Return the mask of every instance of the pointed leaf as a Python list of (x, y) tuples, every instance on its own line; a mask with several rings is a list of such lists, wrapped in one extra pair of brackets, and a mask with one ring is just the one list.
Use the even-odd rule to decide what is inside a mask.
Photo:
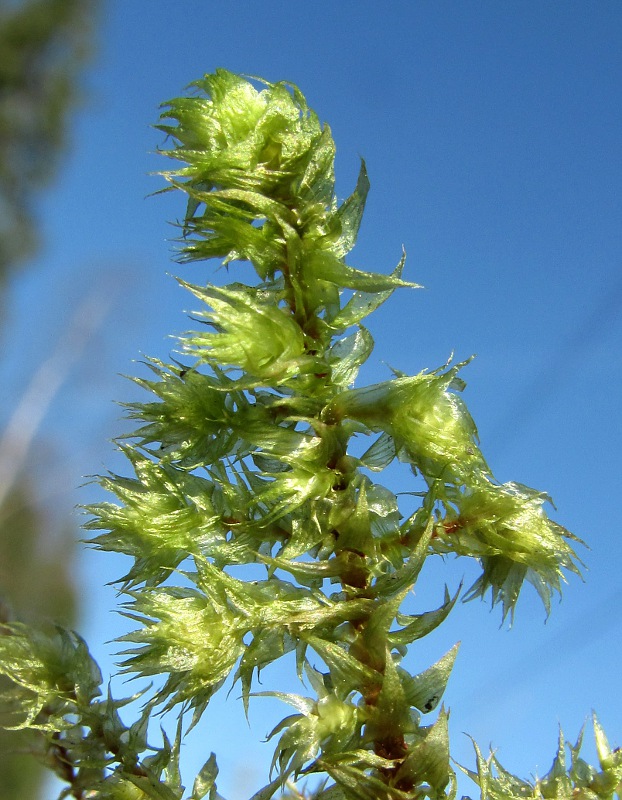
[(341, 230), (337, 255), (343, 256), (353, 248), (356, 242), (368, 192), (370, 187), (365, 162), (361, 158), (361, 165), (355, 190), (342, 204), (335, 215), (340, 225)]
[(406, 671), (400, 668), (400, 673), (408, 703), (424, 713), (428, 713), (436, 708), (444, 692), (456, 658), (459, 646), (459, 642), (451, 648), (441, 659), (425, 671), (414, 676), (410, 676)]
[(446, 587), (444, 604), (437, 609), (422, 614), (409, 616), (398, 614), (397, 619), (398, 624), (403, 625), (400, 629), (389, 634), (389, 639), (393, 645), (405, 646), (427, 635), (445, 620), (454, 606), (461, 591), (461, 584), (452, 599)]
[(403, 566), (393, 572), (388, 573), (378, 578), (374, 585), (375, 594), (379, 597), (390, 597), (404, 590), (413, 586), (428, 554), (429, 545), (433, 532), (433, 518), (431, 517), (421, 538), (412, 552), (410, 557)]
[(281, 777), (277, 777), (277, 778), (261, 789), (252, 796), (249, 800), (271, 800), (278, 789), (282, 788), (283, 784)]
[(205, 763), (199, 772), (194, 782), (191, 796), (188, 800), (202, 800), (215, 786), (215, 781), (218, 774), (218, 769), (215, 754), (211, 753), (210, 757)]
[(418, 784), (428, 784), (439, 794), (444, 790), (454, 774), (450, 766), (449, 759), (448, 714), (442, 710), (437, 720), (432, 727), (428, 729), (425, 737), (414, 745), (409, 751), (404, 762), (396, 774), (395, 779), (398, 784), (400, 780), (408, 778)]
[(418, 284), (406, 281), (394, 275), (386, 275), (356, 269), (347, 265), (338, 258), (327, 252), (318, 252), (308, 255), (308, 267), (314, 277), (331, 282), (342, 288), (348, 288), (365, 292), (382, 292), (391, 291), (398, 287), (421, 288)]
[(360, 366), (365, 362), (373, 350), (374, 344), (373, 338), (367, 329), (361, 326), (351, 335), (335, 343), (329, 352), (329, 358), (331, 365), (331, 378), (334, 385), (339, 387), (346, 388), (353, 383), (358, 374)]
[(365, 467), (373, 471), (382, 471), (392, 462), (396, 455), (396, 449), (394, 440), (387, 432), (383, 432), (360, 458), (361, 464)]
[(318, 654), (330, 669), (331, 677), (335, 686), (339, 686), (340, 690), (346, 693), (356, 689), (360, 691), (361, 687), (379, 684), (381, 679), (376, 671), (363, 664), (339, 645), (322, 639), (313, 635), (306, 635), (305, 638), (308, 643)]
[[(387, 300), (392, 294), (396, 287), (381, 291), (356, 291), (345, 306), (330, 321), (331, 328), (338, 331), (344, 330), (353, 325), (359, 323)], [(401, 279), (406, 257), (404, 253), (392, 274), (393, 278)], [(422, 288), (413, 284), (413, 288)]]

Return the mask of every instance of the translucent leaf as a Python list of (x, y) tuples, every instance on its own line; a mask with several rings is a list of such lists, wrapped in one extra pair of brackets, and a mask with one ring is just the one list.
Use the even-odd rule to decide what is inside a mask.
[(390, 434), (383, 432), (360, 458), (361, 465), (371, 470), (379, 472), (383, 470), (392, 462), (396, 455), (396, 449), (394, 441)]
[(329, 128), (325, 126), (320, 136), (314, 140), (312, 147), (301, 175), (297, 180), (296, 190), (304, 200), (310, 203), (321, 203), (325, 205), (330, 204), (334, 191), (334, 168), (335, 146)]
[(109, 531), (94, 538), (92, 542), (98, 549), (123, 553), (134, 558), (134, 566), (122, 580), (130, 587), (143, 582), (150, 584), (162, 583), (188, 555), (210, 554), (213, 548), (224, 541), (226, 529), (212, 502), (214, 491), (214, 482), (167, 463), (155, 463), (135, 450), (125, 447), (123, 451), (134, 467), (136, 478), (125, 478), (115, 475), (102, 478), (100, 484), (115, 495), (124, 505), (117, 505), (107, 502), (89, 505), (85, 510), (94, 516), (85, 525), (85, 529)]
[(207, 361), (216, 363), (219, 367), (230, 366), (238, 368), (264, 381), (271, 379), (281, 381), (294, 372), (300, 372), (305, 350), (303, 334), (299, 326), (293, 318), (277, 305), (265, 302), (259, 295), (248, 287), (238, 288), (197, 287), (181, 283), (211, 307), (212, 311), (198, 311), (197, 316), (216, 326), (217, 333), (192, 332), (181, 339), (184, 350)]
[(317, 278), (331, 282), (342, 288), (348, 288), (365, 292), (382, 292), (391, 291), (398, 287), (421, 288), (418, 284), (403, 280), (395, 275), (386, 275), (359, 270), (347, 265), (330, 253), (320, 252), (311, 254), (308, 258), (310, 272)]
[(428, 548), (433, 532), (433, 519), (431, 518), (415, 548), (402, 566), (396, 570), (379, 577), (374, 584), (374, 593), (380, 597), (390, 597), (413, 586), (422, 568), (428, 553)]
[(387, 668), (387, 657), (389, 641), (389, 631), (398, 612), (400, 606), (409, 589), (405, 589), (385, 600), (377, 601), (363, 629), (355, 642), (355, 646), (364, 652), (366, 662), (382, 673)]
[(389, 634), (389, 640), (394, 645), (405, 646), (425, 636), (441, 624), (453, 608), (461, 591), (461, 585), (451, 599), (446, 586), (444, 603), (438, 609), (416, 615), (408, 615), (397, 614), (397, 623), (403, 627)]
[(338, 256), (343, 256), (352, 249), (355, 245), (370, 185), (364, 160), (361, 160), (361, 166), (355, 190), (340, 206), (335, 216), (340, 226), (339, 248), (335, 251)]
[(313, 797), (313, 800), (348, 800), (347, 795), (345, 794), (343, 789), (335, 784), (334, 784), (322, 790)]
[(427, 731), (425, 737), (410, 748), (406, 757), (396, 774), (395, 779), (398, 784), (407, 778), (415, 784), (428, 784), (439, 794), (444, 790), (452, 778), (454, 773), (450, 766), (449, 759), (448, 714), (442, 710), (437, 720)]
[(567, 773), (566, 762), (566, 745), (562, 731), (560, 728), (558, 740), (558, 750), (553, 762), (552, 767), (544, 778), (538, 782), (537, 787), (545, 798), (564, 798), (572, 795), (572, 782)]
[(601, 768), (605, 768), (611, 765), (612, 761), (612, 751), (604, 731), (594, 714), (593, 721), (593, 727), (598, 757)]
[(438, 552), (453, 552), (479, 558), (484, 572), (471, 588), (466, 599), (483, 596), (490, 587), (493, 603), (502, 602), (504, 618), (514, 608), (524, 580), (529, 580), (536, 586), (548, 612), (552, 592), (560, 591), (564, 569), (578, 574), (576, 553), (567, 541), (576, 539), (569, 532), (549, 519), (543, 507), (549, 499), (547, 495), (516, 483), (497, 485), (485, 478), (473, 482), (463, 491), (447, 489), (447, 497), (455, 508), (436, 529), (431, 545)]
[(422, 673), (412, 676), (400, 669), (400, 674), (404, 688), (406, 698), (409, 704), (423, 712), (428, 713), (436, 708), (444, 692), (458, 652), (459, 644), (456, 644), (437, 662)]
[(376, 751), (380, 754), (386, 755), (391, 752), (392, 743), (409, 733), (412, 726), (408, 703), (400, 676), (387, 647), (385, 658), (384, 672), (381, 687), (374, 704), (370, 711), (365, 730), (366, 739), (373, 741)]
[[(379, 291), (356, 291), (345, 306), (330, 321), (330, 327), (337, 331), (344, 330), (351, 326), (359, 323), (387, 300), (392, 294), (396, 287)], [(404, 254), (391, 276), (400, 280), (406, 257)]]
[(360, 367), (367, 359), (373, 350), (374, 342), (370, 333), (363, 327), (359, 327), (357, 331), (345, 338), (336, 342), (329, 352), (329, 359), (331, 366), (331, 378), (334, 385), (345, 388), (353, 383), (358, 374)]
[(318, 766), (331, 776), (345, 791), (345, 797), (357, 800), (412, 800), (412, 793), (403, 791), (389, 785), (376, 774), (381, 770), (385, 775), (396, 766), (395, 761), (381, 757), (370, 751), (359, 750), (333, 755), (325, 756), (318, 760)]
[(271, 800), (278, 789), (282, 788), (283, 782), (280, 776), (254, 794), (249, 800)]
[(218, 774), (218, 768), (216, 762), (216, 758), (214, 753), (212, 753), (197, 775), (193, 785), (192, 793), (189, 800), (201, 800), (210, 792), (215, 788), (215, 781)]
[(374, 670), (367, 666), (351, 655), (341, 646), (332, 642), (324, 640), (316, 636), (307, 634), (304, 637), (307, 642), (318, 654), (328, 666), (334, 683), (345, 694), (353, 690), (359, 690), (366, 685), (377, 685), (381, 680), (379, 675)]

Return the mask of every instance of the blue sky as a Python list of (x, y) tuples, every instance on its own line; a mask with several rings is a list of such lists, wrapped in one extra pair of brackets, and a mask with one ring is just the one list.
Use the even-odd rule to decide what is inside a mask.
[[(469, 733), (486, 749), (491, 743), (506, 767), (526, 775), (546, 772), (554, 755), (559, 723), (571, 740), (594, 708), (615, 746), (622, 744), (622, 700), (619, 693), (621, 524), (617, 504), (621, 489), (622, 190), (622, 8), (618, 2), (386, 2), (185, 2), (108, 0), (96, 28), (97, 49), (85, 80), (85, 102), (73, 122), (72, 145), (59, 179), (38, 204), (46, 249), (13, 284), (4, 339), (2, 420), (18, 400), (33, 369), (46, 357), (84, 294), (96, 285), (113, 307), (52, 406), (41, 428), (36, 461), (57, 515), (101, 496), (93, 485), (78, 489), (85, 475), (124, 467), (107, 441), (122, 430), (114, 400), (131, 400), (137, 392), (118, 375), (137, 372), (141, 353), (167, 358), (174, 346), (168, 336), (186, 329), (185, 311), (193, 305), (170, 277), (173, 273), (198, 282), (221, 278), (214, 263), (180, 267), (171, 262), (171, 225), (183, 212), (183, 197), (146, 197), (163, 185), (151, 172), (167, 166), (154, 152), (164, 141), (153, 127), (160, 103), (180, 93), (189, 82), (218, 67), (298, 84), (322, 120), (329, 122), (337, 145), (337, 192), (345, 198), (354, 185), (361, 155), (366, 159), (372, 186), (360, 237), (350, 262), (364, 269), (391, 270), (406, 247), (408, 277), (427, 288), (396, 294), (369, 322), (377, 347), (361, 377), (368, 382), (388, 377), (387, 364), (411, 374), (443, 364), (453, 350), (459, 360), (478, 354), (465, 371), (467, 403), (479, 427), (482, 448), (499, 481), (516, 480), (549, 492), (557, 503), (556, 519), (587, 541), (585, 584), (573, 577), (549, 619), (528, 587), (519, 603), (513, 629), (499, 628), (500, 612), (475, 602), (457, 608), (447, 624), (413, 651), (409, 666), (420, 672), (461, 639), (461, 650), (447, 694), (455, 759), (473, 765)], [(188, 746), (188, 783), (194, 766), (215, 748), (223, 771), (219, 787), (229, 800), (241, 800), (260, 787), (273, 746), (258, 744), (282, 711), (257, 698), (247, 729), (233, 691), (227, 703), (219, 702)], [(113, 593), (100, 585), (118, 576), (125, 565), (105, 554), (80, 556), (80, 582), (85, 608), (81, 628), (108, 670), (114, 648), (103, 644), (118, 632)], [(452, 588), (476, 574), (466, 562), (434, 563), (413, 601), (421, 610), (441, 601), (444, 581)], [(295, 686), (279, 671), (266, 674), (263, 689)], [(406, 477), (396, 474), (394, 489), (408, 489)]]

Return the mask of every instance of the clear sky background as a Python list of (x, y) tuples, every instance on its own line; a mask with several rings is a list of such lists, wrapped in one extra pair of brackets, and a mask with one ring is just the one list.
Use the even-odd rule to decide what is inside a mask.
[[(618, 2), (463, 1), (385, 2), (342, 0), (247, 2), (107, 0), (97, 28), (97, 50), (85, 80), (85, 103), (74, 119), (71, 150), (59, 180), (39, 204), (46, 242), (41, 257), (13, 283), (2, 344), (2, 413), (5, 418), (87, 294), (95, 289), (111, 309), (53, 404), (41, 430), (35, 462), (53, 515), (60, 517), (74, 505), (102, 498), (95, 485), (78, 488), (86, 474), (126, 469), (107, 441), (124, 429), (113, 401), (137, 398), (136, 390), (118, 374), (139, 372), (140, 353), (168, 358), (175, 345), (167, 336), (185, 330), (192, 301), (169, 276), (176, 273), (196, 282), (225, 278), (212, 263), (181, 267), (171, 264), (172, 222), (184, 213), (182, 196), (146, 197), (163, 185), (151, 173), (168, 165), (153, 153), (164, 139), (153, 127), (160, 103), (179, 94), (189, 82), (218, 67), (298, 84), (319, 116), (330, 124), (337, 146), (337, 192), (345, 198), (354, 186), (361, 156), (366, 159), (372, 186), (360, 238), (349, 262), (361, 268), (389, 272), (407, 248), (407, 278), (425, 285), (425, 290), (398, 292), (369, 322), (377, 347), (361, 376), (367, 383), (388, 378), (387, 363), (410, 374), (442, 365), (453, 350), (459, 360), (478, 354), (462, 374), (469, 384), (464, 397), (479, 428), (483, 452), (499, 481), (516, 480), (549, 492), (557, 504), (556, 519), (590, 544), (579, 553), (586, 563), (585, 584), (573, 576), (548, 620), (534, 592), (526, 586), (512, 630), (500, 626), (501, 614), (481, 603), (462, 604), (436, 633), (413, 648), (408, 664), (416, 672), (428, 667), (459, 639), (463, 644), (446, 694), (455, 759), (472, 767), (471, 734), (485, 750), (492, 744), (504, 766), (524, 775), (549, 770), (560, 725), (572, 740), (594, 708), (615, 746), (622, 744), (620, 673), (622, 625), (621, 409), (622, 269), (622, 7)], [(274, 748), (259, 742), (288, 709), (255, 699), (248, 729), (234, 692), (215, 705), (187, 747), (187, 781), (213, 748), (223, 771), (218, 787), (229, 800), (243, 800), (261, 786)], [(80, 627), (106, 670), (112, 669), (114, 646), (104, 644), (120, 630), (113, 591), (102, 587), (128, 566), (110, 555), (87, 552), (78, 559), (84, 610)], [(463, 576), (472, 581), (477, 571), (463, 561), (437, 562), (418, 584), (412, 607), (422, 611), (440, 604), (445, 581), (454, 590)], [(284, 670), (266, 671), (263, 689), (299, 690)], [(397, 475), (391, 489), (408, 490), (407, 476)], [(477, 794), (467, 780), (461, 791)]]

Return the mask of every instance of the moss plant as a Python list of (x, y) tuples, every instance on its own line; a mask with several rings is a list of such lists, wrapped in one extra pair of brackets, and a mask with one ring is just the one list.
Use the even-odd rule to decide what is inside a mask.
[[(178, 767), (181, 734), (208, 712), (210, 699), (232, 678), (248, 707), (260, 670), (292, 652), (307, 695), (266, 692), (294, 709), (271, 732), (276, 741), (272, 774), (253, 800), (268, 800), (307, 780), (317, 800), (401, 800), (454, 797), (457, 781), (450, 762), (446, 709), (438, 709), (458, 648), (417, 676), (402, 666), (408, 648), (442, 623), (458, 599), (446, 592), (441, 607), (413, 615), (400, 611), (428, 556), (451, 553), (476, 559), (482, 571), (467, 597), (489, 597), (511, 618), (524, 581), (534, 584), (547, 609), (566, 572), (578, 572), (573, 536), (545, 515), (546, 495), (520, 484), (496, 482), (480, 450), (475, 425), (460, 396), (462, 363), (355, 389), (356, 373), (372, 352), (374, 341), (362, 322), (396, 290), (416, 286), (402, 277), (404, 258), (389, 275), (361, 271), (344, 261), (356, 240), (369, 186), (364, 163), (352, 195), (339, 204), (334, 193), (334, 140), (294, 85), (255, 83), (221, 69), (195, 83), (193, 94), (167, 103), (160, 126), (173, 143), (165, 154), (177, 163), (165, 178), (188, 197), (180, 249), (183, 261), (221, 258), (235, 276), (236, 262), (247, 261), (257, 274), (254, 285), (235, 282), (223, 287), (183, 284), (195, 297), (197, 329), (179, 338), (179, 362), (149, 361), (150, 377), (135, 379), (151, 398), (128, 407), (139, 428), (121, 444), (133, 476), (108, 475), (101, 482), (117, 499), (89, 507), (96, 548), (127, 554), (134, 560), (119, 584), (125, 613), (137, 628), (122, 637), (122, 671), (142, 678), (161, 677), (156, 690), (145, 690), (143, 715), (131, 725), (121, 720), (120, 710), (126, 702), (101, 693), (101, 676), (83, 641), (74, 632), (33, 630), (16, 623), (3, 625), (0, 645), (1, 667), (15, 688), (4, 700), (4, 724), (42, 731), (46, 763), (68, 784), (64, 796), (80, 798), (217, 800), (215, 755), (211, 755), (186, 796)], [(594, 721), (600, 766), (588, 766), (562, 737), (551, 773), (532, 783), (521, 781), (476, 749), (476, 771), (463, 770), (480, 786), (482, 798), (610, 798), (621, 789), (622, 760)], [(415, 512), (403, 517), (395, 494), (375, 479), (396, 458), (426, 487)], [(147, 724), (156, 713), (179, 713), (178, 736), (158, 747), (147, 745)], [(354, 455), (353, 437), (369, 439), (363, 455)], [(253, 581), (240, 576), (244, 565), (253, 565)]]

